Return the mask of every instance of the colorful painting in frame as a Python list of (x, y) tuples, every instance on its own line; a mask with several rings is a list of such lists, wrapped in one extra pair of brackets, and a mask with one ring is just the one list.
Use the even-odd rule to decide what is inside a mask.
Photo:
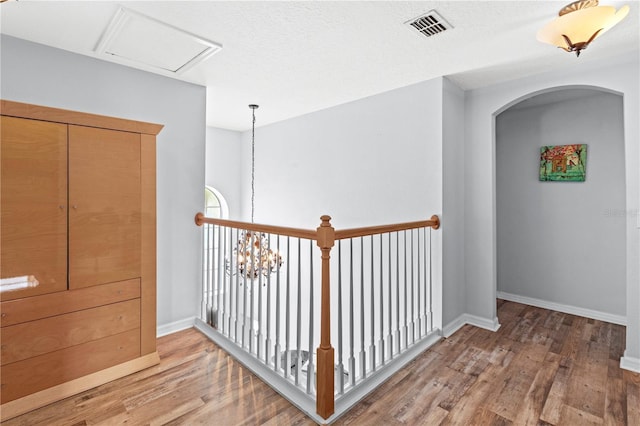
[(545, 146), (541, 147), (539, 181), (564, 181), (581, 182), (585, 181), (586, 173), (586, 168), (587, 144), (575, 144), (573, 145), (567, 145)]

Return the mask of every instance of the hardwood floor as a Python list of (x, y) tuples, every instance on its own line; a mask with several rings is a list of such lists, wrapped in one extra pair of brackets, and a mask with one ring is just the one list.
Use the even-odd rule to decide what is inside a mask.
[[(495, 333), (469, 326), (465, 326), (421, 355), (333, 424), (340, 425), (620, 425), (640, 426), (640, 375), (619, 369), (619, 361), (625, 346), (624, 327), (511, 302), (498, 301), (498, 313), (502, 327)], [(8, 421), (2, 425), (196, 425), (314, 425), (312, 421), (197, 331), (192, 329), (157, 339), (161, 365), (115, 381)]]
[(338, 421), (340, 425), (356, 424), (467, 425), (640, 425), (640, 375), (619, 369), (619, 363), (625, 344), (625, 327), (510, 302), (498, 301), (498, 314), (502, 327), (495, 333), (470, 326), (466, 326), (424, 353)]

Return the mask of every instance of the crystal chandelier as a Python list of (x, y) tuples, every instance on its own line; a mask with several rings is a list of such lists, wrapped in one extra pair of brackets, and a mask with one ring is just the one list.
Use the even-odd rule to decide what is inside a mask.
[(264, 233), (248, 231), (243, 231), (240, 236), (236, 247), (233, 251), (233, 261), (227, 260), (226, 267), (227, 271), (232, 274), (238, 272), (241, 276), (249, 278), (258, 278), (261, 274), (265, 277), (278, 270), (282, 265), (284, 261), (280, 253), (276, 250), (270, 249), (268, 240)]
[[(283, 265), (284, 261), (282, 255), (276, 250), (269, 249), (269, 240), (264, 233), (253, 231), (243, 231), (239, 236), (237, 244), (233, 251), (232, 259), (225, 259), (225, 268), (227, 272), (232, 275), (238, 273), (243, 277), (255, 279), (261, 275), (266, 277), (276, 271)], [(252, 132), (251, 185), (251, 223), (254, 223), (255, 198), (255, 111), (259, 105), (252, 104), (248, 107), (252, 109)]]

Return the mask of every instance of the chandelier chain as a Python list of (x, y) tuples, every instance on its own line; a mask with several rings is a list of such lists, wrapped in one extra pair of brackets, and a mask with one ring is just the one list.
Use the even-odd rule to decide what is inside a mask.
[[(238, 230), (238, 242), (231, 259), (225, 259), (225, 267), (226, 271), (229, 275), (240, 274), (246, 278), (254, 279), (260, 278), (259, 282), (262, 282), (261, 277), (270, 275), (271, 273), (278, 272), (284, 261), (280, 252), (269, 249), (270, 238), (265, 233), (245, 230), (241, 234)], [(251, 222), (254, 223), (255, 201), (255, 111), (259, 106), (255, 104), (248, 105), (252, 110), (251, 159)]]

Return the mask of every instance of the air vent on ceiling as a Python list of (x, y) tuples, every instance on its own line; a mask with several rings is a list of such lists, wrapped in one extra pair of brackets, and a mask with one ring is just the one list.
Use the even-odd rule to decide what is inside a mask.
[(206, 59), (221, 49), (221, 45), (145, 15), (120, 7), (108, 27), (105, 31), (95, 50), (99, 54), (108, 55), (120, 62), (146, 69), (153, 69), (178, 74), (183, 72)]
[(416, 30), (423, 35), (430, 38), (432, 36), (453, 28), (453, 26), (446, 21), (439, 13), (434, 10), (432, 10), (418, 17), (405, 22), (405, 24)]

